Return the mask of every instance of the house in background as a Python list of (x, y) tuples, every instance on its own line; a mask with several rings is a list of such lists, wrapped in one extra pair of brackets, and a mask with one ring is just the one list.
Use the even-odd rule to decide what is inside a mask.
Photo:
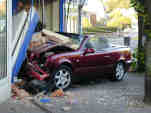
[[(65, 16), (64, 20), (65, 26), (64, 24), (65, 29), (63, 29), (67, 32), (76, 33), (78, 33), (78, 0), (74, 0), (70, 1), (71, 0), (66, 0), (65, 4), (64, 5), (65, 13), (63, 14), (65, 14), (64, 18)], [(83, 8), (81, 17), (82, 19), (82, 28), (86, 28), (88, 27), (95, 26), (97, 22), (97, 15), (95, 13), (85, 10), (85, 8), (84, 8)], [(85, 5), (84, 3), (84, 7), (86, 7), (88, 4), (87, 5), (88, 1), (89, 0), (86, 0)]]
[(92, 25), (93, 26), (94, 26), (98, 23), (97, 22), (96, 14), (91, 14), (90, 17), (90, 21)]
[(97, 18), (96, 14), (85, 10), (82, 12), (82, 27), (84, 28), (93, 27), (91, 26), (96, 26), (97, 22)]

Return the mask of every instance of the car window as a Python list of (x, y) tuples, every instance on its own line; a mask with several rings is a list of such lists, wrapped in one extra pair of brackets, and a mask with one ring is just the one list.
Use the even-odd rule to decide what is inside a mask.
[(85, 49), (88, 48), (94, 48), (90, 42), (89, 40), (85, 45)]
[(85, 48), (92, 48), (96, 50), (97, 51), (99, 51), (103, 49), (109, 48), (109, 44), (107, 39), (100, 37), (92, 37), (94, 38), (90, 38), (85, 45), (84, 49)]

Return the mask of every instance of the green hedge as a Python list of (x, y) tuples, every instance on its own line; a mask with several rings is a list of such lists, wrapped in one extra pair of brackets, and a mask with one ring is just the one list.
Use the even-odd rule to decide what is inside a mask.
[(117, 28), (106, 27), (102, 26), (104, 27), (95, 27), (87, 28), (83, 28), (83, 32), (86, 33), (96, 33), (101, 32), (106, 33), (110, 32), (108, 33), (112, 32), (116, 32), (117, 30)]

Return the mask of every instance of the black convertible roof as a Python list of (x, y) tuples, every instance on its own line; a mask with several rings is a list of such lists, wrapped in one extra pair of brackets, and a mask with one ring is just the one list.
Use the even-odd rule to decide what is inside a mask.
[(61, 32), (55, 32), (61, 34), (62, 34), (62, 35), (74, 38), (80, 38), (78, 39), (82, 38), (86, 38), (87, 36), (86, 35), (82, 35), (74, 33)]

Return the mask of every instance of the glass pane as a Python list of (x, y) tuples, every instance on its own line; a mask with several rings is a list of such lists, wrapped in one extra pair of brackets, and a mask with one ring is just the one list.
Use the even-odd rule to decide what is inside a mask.
[(6, 18), (7, 20), (6, 15), (6, 0), (0, 0), (0, 80), (6, 77), (7, 75), (7, 36), (6, 27), (7, 29), (6, 24)]
[(104, 49), (108, 48), (109, 46), (108, 41), (104, 38), (103, 37), (99, 38), (98, 37), (94, 37), (90, 39), (90, 42), (94, 48), (95, 49), (98, 51)]

